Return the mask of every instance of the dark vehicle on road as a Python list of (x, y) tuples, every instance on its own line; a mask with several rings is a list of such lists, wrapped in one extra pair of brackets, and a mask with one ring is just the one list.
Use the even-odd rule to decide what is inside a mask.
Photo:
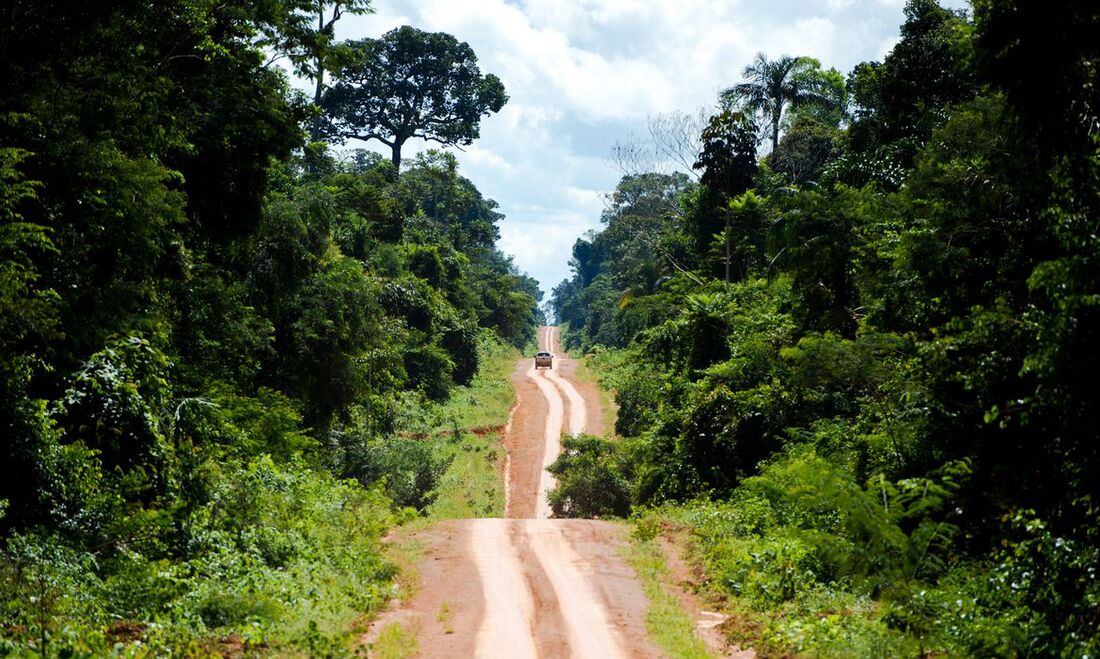
[(552, 356), (551, 352), (541, 351), (536, 353), (535, 358), (535, 368), (537, 369), (541, 367), (552, 368)]

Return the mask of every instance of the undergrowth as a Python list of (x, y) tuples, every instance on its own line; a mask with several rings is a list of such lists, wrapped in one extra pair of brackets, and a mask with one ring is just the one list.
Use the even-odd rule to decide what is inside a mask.
[(382, 555), (380, 537), (396, 521), (389, 502), (379, 488), (366, 489), (295, 463), (280, 465), (263, 456), (246, 463), (228, 461), (211, 474), (210, 505), (191, 511), (173, 539), (184, 556), (176, 559), (166, 544), (172, 530), (157, 538), (149, 534), (118, 538), (108, 546), (85, 552), (72, 551), (59, 537), (17, 534), (5, 541), (3, 562), (0, 653), (27, 656), (101, 656), (110, 652), (154, 656), (171, 656), (270, 651), (306, 654), (339, 654), (349, 649), (354, 621), (380, 607), (388, 599), (394, 568)]
[[(394, 433), (375, 435), (355, 420), (334, 433), (322, 465), (293, 455), (246, 457), (230, 452), (196, 461), (179, 485), (192, 491), (186, 503), (169, 509), (134, 507), (104, 535), (104, 541), (86, 550), (60, 534), (28, 533), (11, 535), (0, 547), (0, 656), (196, 656), (246, 654), (341, 656), (361, 651), (358, 639), (367, 621), (400, 589), (409, 590), (412, 576), (400, 578), (397, 571), (415, 563), (416, 547), (405, 542), (387, 549), (382, 539), (396, 524), (414, 528), (433, 519), (501, 516), (504, 504), (499, 435), (513, 400), (509, 377), (518, 353), (483, 334), (480, 371), (468, 387), (456, 387), (448, 403), (434, 404), (412, 395), (400, 402)], [(381, 647), (410, 647), (402, 631), (390, 630)], [(282, 411), (277, 407), (256, 412), (265, 419)], [(246, 427), (234, 417), (235, 426), (216, 426), (215, 431)], [(231, 409), (226, 404), (211, 413)]]
[[(701, 500), (646, 509), (637, 519), (638, 529), (676, 528), (689, 538), (688, 557), (706, 576), (706, 589), (723, 600), (730, 620), (723, 628), (731, 643), (754, 649), (761, 658), (808, 654), (822, 657), (1025, 656), (1031, 654), (1031, 644), (1047, 632), (1028, 594), (1044, 576), (1090, 564), (1096, 551), (1066, 543), (1032, 521), (1018, 520), (1029, 539), (978, 560), (959, 560), (948, 542), (954, 531), (947, 522), (935, 521), (937, 509), (950, 499), (950, 475), (944, 474), (940, 482), (871, 483), (866, 490), (844, 480), (813, 455), (793, 455), (773, 463), (747, 482), (727, 501)], [(1046, 585), (1047, 596), (1056, 597), (1057, 584)]]

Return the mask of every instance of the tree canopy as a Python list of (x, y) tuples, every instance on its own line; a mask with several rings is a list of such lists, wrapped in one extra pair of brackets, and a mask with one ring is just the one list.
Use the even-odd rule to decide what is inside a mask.
[(379, 39), (366, 39), (347, 43), (348, 54), (345, 62), (335, 73), (336, 83), (322, 96), (322, 105), (330, 119), (329, 133), (338, 139), (376, 140), (391, 148), (394, 166), (400, 169), (402, 145), (411, 137), (453, 146), (468, 145), (480, 135), (480, 119), (500, 110), (508, 100), (503, 85), (494, 74), (481, 74), (476, 56), (470, 46), (445, 33), (431, 33), (405, 26), (391, 31)]
[(816, 105), (828, 108), (836, 107), (840, 101), (828, 79), (820, 69), (820, 62), (811, 58), (785, 55), (770, 61), (764, 53), (759, 53), (751, 64), (745, 67), (742, 74), (745, 80), (721, 92), (721, 99), (727, 104), (761, 114), (767, 123), (773, 151), (777, 148), (784, 112), (790, 107), (802, 107)]
[[(563, 514), (630, 510), (658, 526), (672, 519), (690, 529), (714, 588), (778, 641), (748, 631), (734, 638), (768, 654), (961, 656), (1092, 655), (1100, 645), (1096, 622), (1100, 451), (1094, 437), (1100, 408), (1095, 379), (1099, 337), (1095, 226), (1100, 140), (1096, 138), (1099, 9), (1093, 4), (1069, 1), (1056, 8), (1006, 0), (975, 1), (973, 18), (929, 0), (908, 0), (898, 42), (881, 61), (860, 63), (846, 78), (852, 116), (798, 104), (798, 78), (820, 69), (809, 58), (758, 59), (720, 101), (740, 101), (766, 118), (774, 148), (757, 163), (713, 122), (701, 136), (702, 179), (659, 206), (638, 207), (646, 237), (622, 230), (618, 215), (574, 246), (573, 275), (554, 288), (551, 301), (569, 347), (590, 354), (590, 364), (616, 396), (618, 442), (578, 442), (556, 466)], [(835, 614), (854, 598), (870, 598), (883, 615)], [(842, 104), (838, 75), (827, 75), (834, 103)], [(676, 261), (645, 259), (654, 243)], [(634, 188), (640, 175), (622, 179), (616, 195)]]
[(72, 2), (5, 3), (0, 54), (0, 329), (0, 655), (103, 656), (116, 652), (172, 656), (227, 651), (209, 638), (255, 633), (248, 643), (296, 654), (341, 654), (348, 631), (308, 626), (320, 608), (338, 617), (363, 615), (384, 603), (394, 573), (381, 553), (380, 537), (399, 515), (418, 515), (431, 504), (446, 460), (433, 444), (408, 438), (443, 425), (441, 407), (477, 375), (487, 354), (504, 354), (533, 339), (539, 287), (496, 247), (502, 213), (445, 153), (421, 153), (399, 178), (392, 163), (362, 152), (335, 156), (322, 144), (306, 145), (313, 110), (271, 60), (283, 54), (316, 78), (333, 62), (332, 18), (368, 9), (367, 2)]

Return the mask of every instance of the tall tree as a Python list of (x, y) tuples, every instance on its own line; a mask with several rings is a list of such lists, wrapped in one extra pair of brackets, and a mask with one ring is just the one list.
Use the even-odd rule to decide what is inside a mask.
[[(334, 25), (345, 13), (354, 15), (374, 12), (370, 0), (339, 0), (329, 3), (322, 0), (309, 0), (311, 12), (315, 12), (317, 23), (316, 37), (326, 46), (330, 45), (334, 35)], [(332, 64), (325, 59), (326, 50), (318, 49), (313, 58), (314, 103), (319, 105), (324, 87), (324, 73)]]
[(753, 62), (742, 71), (745, 81), (723, 91), (721, 95), (723, 101), (729, 104), (738, 104), (747, 109), (764, 115), (768, 122), (773, 152), (778, 145), (781, 121), (786, 108), (815, 104), (831, 107), (836, 101), (817, 61), (811, 58), (784, 55), (775, 60), (770, 60), (763, 53), (759, 53)]
[(708, 192), (694, 214), (697, 247), (704, 257), (715, 229), (715, 220), (724, 216), (725, 224), (725, 280), (730, 282), (731, 246), (731, 217), (728, 205), (730, 200), (748, 190), (757, 171), (756, 150), (756, 128), (751, 117), (743, 113), (727, 111), (713, 117), (701, 136), (702, 150), (694, 167), (703, 171), (700, 180)]
[(481, 74), (475, 53), (469, 45), (446, 33), (429, 33), (404, 25), (379, 38), (349, 42), (349, 61), (336, 72), (338, 82), (322, 95), (322, 105), (329, 117), (331, 134), (341, 139), (376, 140), (390, 147), (395, 167), (400, 168), (402, 145), (414, 137), (445, 145), (467, 145), (480, 136), (480, 119), (500, 110), (508, 100), (503, 84), (494, 74)]
[(907, 138), (923, 144), (948, 115), (947, 107), (973, 99), (977, 89), (970, 62), (973, 58), (971, 34), (972, 28), (963, 13), (941, 7), (937, 0), (908, 0), (905, 9), (906, 22), (901, 26), (899, 41), (881, 63), (863, 63), (854, 68), (848, 81), (857, 120), (851, 137), (856, 151)]

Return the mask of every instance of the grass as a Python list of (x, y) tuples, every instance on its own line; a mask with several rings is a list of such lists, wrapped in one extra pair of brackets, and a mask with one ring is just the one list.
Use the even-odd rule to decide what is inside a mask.
[(752, 647), (760, 658), (810, 655), (815, 657), (920, 656), (916, 641), (884, 621), (884, 606), (868, 597), (846, 590), (846, 582), (820, 583), (799, 579), (791, 596), (783, 601), (762, 601), (760, 592), (776, 590), (768, 580), (769, 575), (800, 569), (791, 537), (773, 528), (759, 534), (737, 529), (737, 524), (751, 516), (751, 511), (734, 503), (694, 502), (683, 504), (669, 504), (647, 512), (638, 526), (658, 526), (665, 537), (677, 537), (687, 549), (685, 557), (693, 568), (706, 574), (705, 598), (722, 604), (718, 608), (731, 617), (722, 630), (728, 641), (743, 648)]
[(471, 431), (503, 427), (507, 420), (508, 414), (514, 400), (514, 393), (510, 380), (510, 376), (520, 355), (514, 347), (503, 345), (495, 341), (483, 341), (480, 346), (482, 363), (479, 372), (469, 386), (457, 387), (444, 407), (444, 414), (455, 422), (460, 429)]
[(711, 657), (703, 641), (695, 635), (693, 620), (681, 607), (676, 597), (671, 591), (670, 576), (666, 566), (664, 553), (656, 540), (639, 538), (636, 533), (622, 551), (624, 557), (631, 566), (641, 582), (649, 601), (649, 607), (646, 613), (645, 620), (650, 637), (668, 656), (690, 659), (706, 659)]
[(498, 433), (483, 434), (463, 433), (458, 440), (450, 438), (438, 442), (438, 452), (452, 461), (440, 479), (437, 488), (437, 498), (428, 508), (425, 520), (458, 519), (484, 517), (501, 517), (504, 512), (504, 487), (501, 466), (505, 453)]
[(599, 395), (606, 437), (613, 440), (616, 436), (615, 430), (619, 408), (615, 400), (615, 390), (605, 387), (589, 364), (586, 356), (582, 356), (577, 360), (578, 364), (575, 375), (578, 380), (594, 382)]
[(398, 623), (393, 623), (386, 626), (380, 633), (378, 638), (370, 647), (370, 656), (380, 659), (401, 659), (415, 655), (419, 651), (418, 643), (414, 635)]
[[(577, 361), (575, 376), (579, 380), (595, 383), (600, 400), (606, 438), (611, 439), (616, 437), (615, 430), (619, 408), (615, 400), (615, 393), (614, 389), (604, 386), (604, 383), (590, 364), (588, 356), (583, 354), (572, 354)], [(561, 333), (561, 339), (564, 345), (564, 336), (570, 332), (567, 322), (558, 326)]]
[(455, 630), (451, 621), (453, 616), (450, 606), (446, 601), (441, 606), (439, 612), (437, 613), (436, 620), (443, 626), (445, 634), (453, 634)]
[(509, 377), (520, 354), (513, 347), (487, 341), (482, 344), (482, 366), (470, 385), (457, 388), (440, 415), (450, 420), (450, 427), (441, 430), (435, 444), (439, 456), (451, 461), (436, 487), (437, 499), (428, 509), (427, 520), (500, 517), (504, 514), (503, 462), (505, 454), (500, 435), (516, 397)]

